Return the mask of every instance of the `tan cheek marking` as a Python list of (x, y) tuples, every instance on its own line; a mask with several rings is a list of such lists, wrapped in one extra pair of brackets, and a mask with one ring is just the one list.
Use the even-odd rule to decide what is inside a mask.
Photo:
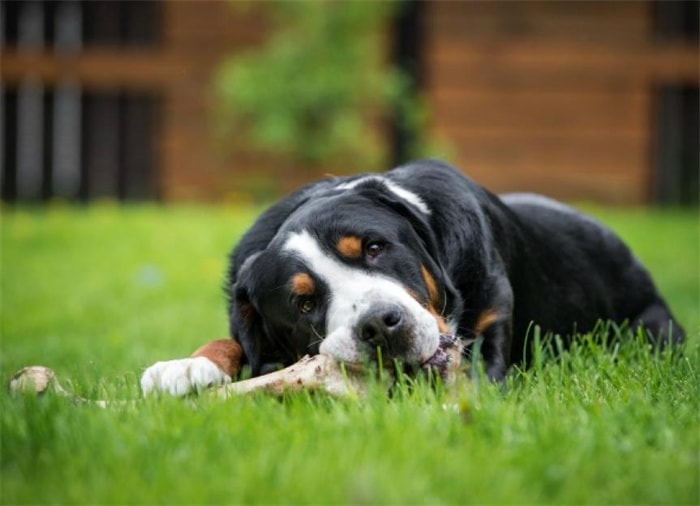
[(232, 377), (238, 374), (241, 368), (241, 361), (243, 353), (242, 349), (238, 343), (231, 339), (220, 339), (208, 343), (199, 348), (193, 353), (192, 357), (205, 357), (214, 363), (224, 372), (229, 376)]
[(480, 335), (489, 327), (500, 319), (499, 313), (493, 309), (489, 309), (481, 313), (475, 325), (474, 330), (475, 335)]
[(433, 305), (437, 305), (439, 298), (437, 288), (437, 284), (433, 276), (429, 272), (426, 267), (422, 265), (421, 268), (421, 272), (427, 291), (428, 291), (429, 299)]
[(451, 331), (446, 322), (444, 318), (431, 303), (426, 304), (420, 299), (416, 293), (411, 290), (407, 290), (410, 296), (416, 300), (428, 310), (435, 319), (438, 325), (439, 332), (445, 334), (450, 334)]
[(439, 314), (435, 308), (432, 305), (428, 307), (428, 311), (433, 315), (437, 322), (440, 333), (445, 334), (450, 334), (451, 332), (444, 318)]
[(297, 295), (312, 295), (315, 291), (315, 284), (312, 278), (308, 274), (304, 273), (298, 273), (293, 276), (291, 281), (292, 285), (292, 291)]
[(361, 239), (355, 236), (345, 236), (340, 238), (336, 244), (336, 248), (339, 253), (344, 257), (354, 259), (360, 258), (362, 255), (362, 243)]

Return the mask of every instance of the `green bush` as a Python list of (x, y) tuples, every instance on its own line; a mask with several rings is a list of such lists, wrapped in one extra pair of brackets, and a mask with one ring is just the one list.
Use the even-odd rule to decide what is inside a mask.
[(409, 130), (418, 133), (424, 121), (423, 110), (413, 93), (410, 77), (389, 63), (389, 26), (401, 5), (397, 2), (326, 2), (310, 1), (269, 3), (263, 6), (271, 24), (269, 36), (262, 46), (232, 55), (222, 65), (216, 78), (217, 91), (223, 105), (219, 113), (228, 138), (237, 138), (258, 151), (286, 156), (305, 168), (327, 167), (339, 161), (346, 167), (356, 170), (384, 168), (388, 162), (387, 144), (379, 132), (391, 121), (390, 115), (398, 111)]

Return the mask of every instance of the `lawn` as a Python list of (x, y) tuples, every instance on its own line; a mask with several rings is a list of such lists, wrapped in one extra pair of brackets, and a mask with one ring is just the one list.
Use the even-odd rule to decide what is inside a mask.
[[(152, 398), (129, 407), (104, 410), (71, 402), (51, 394), (41, 397), (12, 397), (3, 389), (0, 393), (0, 503), (158, 504), (245, 503), (457, 504), (548, 503), (605, 504), (697, 504), (700, 500), (699, 484), (700, 340), (698, 212), (588, 209), (620, 233), (647, 265), (690, 337), (683, 356), (656, 355), (635, 341), (604, 346), (589, 338), (559, 359), (541, 360), (532, 370), (512, 373), (504, 384), (492, 385), (476, 375), (457, 392), (429, 388), (423, 381), (398, 390), (391, 400), (375, 389), (365, 401), (341, 400), (310, 394), (291, 395), (281, 400), (256, 395), (223, 401), (207, 396), (188, 399)], [(52, 206), (43, 210), (3, 210), (1, 228), (1, 322), (0, 377), (4, 383), (17, 368), (38, 363), (55, 368), (63, 383), (89, 398), (139, 398), (138, 373), (158, 359), (184, 357), (206, 340), (227, 335), (222, 285), (227, 252), (260, 210), (249, 208), (178, 207), (123, 207), (100, 205), (87, 208)]]

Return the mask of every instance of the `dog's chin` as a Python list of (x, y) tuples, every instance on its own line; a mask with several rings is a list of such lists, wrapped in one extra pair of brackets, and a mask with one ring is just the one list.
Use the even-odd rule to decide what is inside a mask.
[(323, 340), (319, 348), (319, 353), (330, 357), (339, 362), (350, 364), (363, 364), (368, 362), (370, 358), (368, 353), (351, 337), (339, 336), (331, 334)]

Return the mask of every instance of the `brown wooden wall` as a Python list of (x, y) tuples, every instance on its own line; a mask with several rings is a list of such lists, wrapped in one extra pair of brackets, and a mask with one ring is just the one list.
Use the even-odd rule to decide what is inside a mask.
[(426, 45), (424, 59), (427, 69), (427, 98), (432, 107), (432, 131), (453, 145), (458, 166), (494, 191), (538, 191), (563, 199), (586, 199), (618, 203), (649, 202), (652, 182), (653, 116), (654, 85), (666, 83), (698, 83), (698, 51), (695, 45), (654, 42), (651, 2), (632, 1), (542, 2), (429, 2), (425, 21)]
[(216, 104), (213, 80), (217, 68), (225, 58), (261, 42), (267, 30), (264, 16), (261, 10), (236, 8), (233, 3), (215, 0), (193, 2), (187, 1), (166, 2), (164, 25), (164, 50), (171, 60), (173, 69), (165, 88), (167, 107), (165, 111), (163, 138), (163, 185), (165, 198), (169, 200), (182, 200), (225, 199), (234, 194), (241, 196), (241, 182), (253, 172), (266, 169), (265, 163), (256, 168), (249, 154), (240, 152), (237, 164), (227, 148), (228, 140), (217, 136), (216, 119)]

